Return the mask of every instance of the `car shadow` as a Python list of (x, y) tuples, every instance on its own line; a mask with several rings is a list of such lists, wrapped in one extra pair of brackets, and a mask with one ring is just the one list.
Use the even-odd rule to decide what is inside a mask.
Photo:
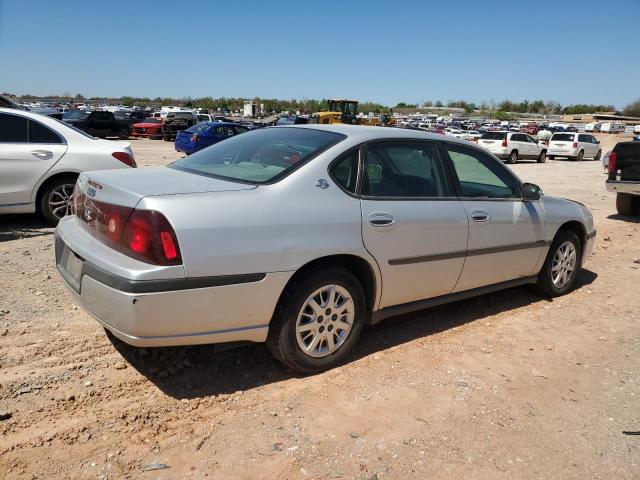
[[(177, 399), (201, 398), (244, 391), (264, 385), (302, 376), (282, 365), (271, 355), (264, 344), (250, 344), (242, 347), (219, 351), (225, 346), (211, 345), (180, 347), (142, 348), (131, 347), (109, 334), (114, 346), (129, 364), (166, 394)], [(345, 363), (351, 362), (380, 351), (425, 337), (487, 317), (519, 308), (538, 302), (552, 302), (552, 299), (545, 299), (528, 287), (517, 287), (503, 291), (388, 319), (365, 329), (353, 353)], [(598, 275), (588, 270), (582, 270), (573, 289), (579, 289), (594, 282)]]
[(0, 242), (10, 241), (22, 238), (36, 237), (50, 235), (54, 234), (54, 229), (39, 216), (35, 214), (14, 214), (9, 215), (0, 215)]
[(612, 214), (606, 217), (609, 219), (633, 223), (640, 223), (640, 216), (628, 216), (617, 214)]

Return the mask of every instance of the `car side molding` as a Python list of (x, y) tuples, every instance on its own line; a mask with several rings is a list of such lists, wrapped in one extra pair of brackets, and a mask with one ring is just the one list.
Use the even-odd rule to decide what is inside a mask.
[(491, 293), (510, 288), (536, 283), (538, 279), (537, 275), (535, 276), (525, 277), (460, 292), (452, 293), (428, 299), (387, 307), (372, 313), (370, 324), (375, 324), (387, 318), (430, 308)]

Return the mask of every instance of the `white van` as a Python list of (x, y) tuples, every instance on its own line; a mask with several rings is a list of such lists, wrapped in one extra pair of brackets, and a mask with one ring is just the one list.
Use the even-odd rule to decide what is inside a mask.
[(617, 123), (610, 123), (606, 122), (608, 123), (603, 123), (601, 127), (601, 133), (624, 133), (625, 129), (625, 125)]

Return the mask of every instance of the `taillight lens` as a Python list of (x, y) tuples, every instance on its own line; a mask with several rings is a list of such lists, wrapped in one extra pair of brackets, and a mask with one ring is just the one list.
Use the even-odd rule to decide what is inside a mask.
[(616, 170), (617, 154), (616, 152), (611, 152), (609, 156), (608, 165), (608, 169), (609, 173), (615, 173)]
[(192, 141), (197, 142), (198, 142), (200, 137), (199, 138), (199, 134), (195, 133), (194, 133), (191, 138)]
[(133, 168), (137, 167), (135, 160), (132, 154), (125, 152), (113, 152), (112, 156), (123, 163)]
[(574, 142), (572, 147), (573, 149), (577, 149), (578, 147), (578, 143), (576, 142)]
[(90, 233), (107, 245), (124, 254), (145, 262), (160, 265), (177, 265), (182, 264), (180, 249), (174, 230), (164, 215), (159, 212), (151, 210), (141, 210), (109, 204), (95, 200), (76, 190), (74, 201), (76, 215), (82, 222)]
[(507, 138), (505, 134), (505, 137), (502, 142), (502, 147), (507, 147)]

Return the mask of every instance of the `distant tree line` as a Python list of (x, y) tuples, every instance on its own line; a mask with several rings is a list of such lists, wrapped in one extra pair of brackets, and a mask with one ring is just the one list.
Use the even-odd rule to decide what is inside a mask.
[[(65, 93), (61, 96), (51, 95), (40, 97), (28, 94), (21, 96), (21, 101), (50, 100), (60, 100), (65, 102), (118, 103), (131, 106), (160, 106), (173, 105), (199, 107), (214, 110), (241, 110), (245, 100), (251, 100), (263, 104), (266, 112), (300, 111), (305, 114), (328, 109), (328, 99), (319, 100), (306, 98), (289, 100), (270, 98), (269, 99), (224, 97), (179, 98), (161, 97), (156, 98), (125, 96), (119, 98), (101, 97), (86, 97), (81, 94)], [(614, 105), (575, 104), (563, 106), (558, 101), (526, 100), (517, 103), (506, 99), (500, 102), (490, 101), (483, 101), (478, 104), (461, 100), (450, 100), (445, 103), (440, 100), (419, 103), (398, 102), (393, 108), (462, 108), (468, 113), (479, 111), (490, 114), (494, 117), (505, 116), (510, 113), (559, 114), (582, 114), (615, 110)], [(373, 102), (359, 102), (359, 112), (387, 113), (393, 109), (388, 106)], [(640, 116), (640, 98), (625, 107), (621, 113), (630, 116)]]

